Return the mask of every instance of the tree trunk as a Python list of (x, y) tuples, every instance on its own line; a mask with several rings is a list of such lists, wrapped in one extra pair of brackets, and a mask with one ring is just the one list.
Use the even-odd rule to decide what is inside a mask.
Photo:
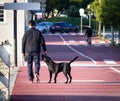
[(59, 17), (60, 15), (60, 11), (58, 11), (56, 15), (56, 17)]
[(52, 17), (54, 17), (54, 10), (52, 10)]
[(44, 15), (47, 20), (48, 16), (49, 18), (50, 12), (46, 12)]
[(112, 42), (113, 47), (115, 43), (114, 42), (114, 29), (112, 25), (111, 28), (112, 40), (111, 39)]
[(99, 21), (98, 31), (98, 35), (101, 35), (101, 22)]
[(105, 32), (105, 25), (103, 25), (103, 36), (104, 38), (106, 33)]

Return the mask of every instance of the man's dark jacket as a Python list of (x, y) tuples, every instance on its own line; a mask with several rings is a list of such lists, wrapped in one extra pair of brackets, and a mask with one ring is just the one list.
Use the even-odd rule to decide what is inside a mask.
[(85, 34), (89, 37), (92, 37), (92, 29), (90, 28), (88, 28)]
[(46, 47), (44, 37), (43, 37), (41, 32), (38, 30), (34, 28), (30, 28), (24, 35), (22, 41), (22, 52), (23, 54), (28, 53), (40, 53), (41, 49), (41, 47), (42, 45), (43, 51), (46, 51)]

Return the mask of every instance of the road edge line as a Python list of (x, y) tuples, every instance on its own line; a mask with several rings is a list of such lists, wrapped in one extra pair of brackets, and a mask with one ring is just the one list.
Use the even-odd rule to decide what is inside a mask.
[(60, 35), (59, 36), (62, 40), (65, 45), (72, 50), (78, 54), (90, 60), (95, 64), (97, 64), (97, 62), (92, 58), (88, 56), (87, 56), (80, 52), (75, 49), (67, 44), (64, 38)]
[(120, 74), (120, 70), (117, 69), (113, 67), (109, 67), (114, 71), (115, 71)]

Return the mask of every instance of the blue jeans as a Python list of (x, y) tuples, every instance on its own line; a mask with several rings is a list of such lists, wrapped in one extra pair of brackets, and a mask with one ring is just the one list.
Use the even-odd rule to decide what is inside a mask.
[(39, 76), (40, 64), (40, 53), (27, 53), (26, 56), (28, 68), (28, 72), (29, 80), (33, 81), (34, 77), (33, 66), (33, 61), (35, 65), (35, 74), (38, 74)]

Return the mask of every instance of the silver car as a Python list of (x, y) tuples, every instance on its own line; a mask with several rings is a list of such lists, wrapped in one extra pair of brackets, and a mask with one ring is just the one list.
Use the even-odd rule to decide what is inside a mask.
[(53, 22), (40, 22), (42, 23), (38, 23), (36, 26), (36, 29), (40, 30), (42, 33), (50, 32), (49, 31), (50, 26), (52, 26)]

